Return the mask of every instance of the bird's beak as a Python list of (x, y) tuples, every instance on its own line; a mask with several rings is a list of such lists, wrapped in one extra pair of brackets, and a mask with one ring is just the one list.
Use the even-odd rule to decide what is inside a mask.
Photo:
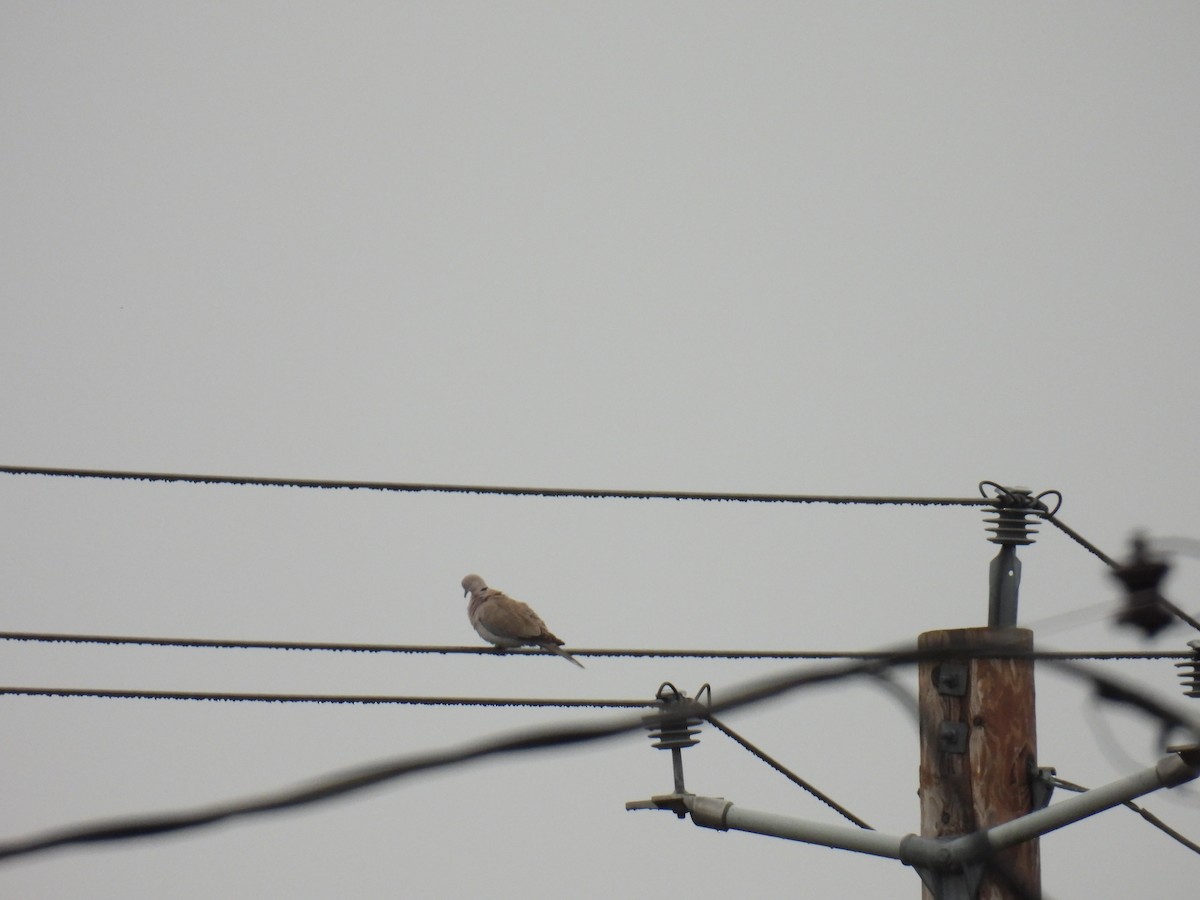
[(464, 593), (463, 596), (466, 597), (469, 593), (469, 589), (464, 589)]

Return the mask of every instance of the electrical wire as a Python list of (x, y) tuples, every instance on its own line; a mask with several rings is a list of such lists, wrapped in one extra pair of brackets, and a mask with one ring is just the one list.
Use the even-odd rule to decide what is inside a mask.
[(920, 718), (919, 700), (916, 693), (898, 682), (894, 677), (894, 673), (889, 670), (875, 673), (870, 682), (893, 698), (904, 710), (910, 717), (914, 726), (919, 730)]
[(0, 686), (0, 695), (37, 697), (197, 701), (202, 702), (243, 702), (305, 704), (389, 705), (477, 707), (624, 708), (644, 708), (656, 705), (655, 701), (584, 699), (511, 698), (314, 694), (241, 693), (33, 687), (19, 686)]
[(1082, 716), (1095, 740), (1093, 745), (1097, 748), (1112, 770), (1117, 772), (1130, 768), (1137, 768), (1144, 764), (1126, 750), (1105, 717), (1103, 708), (1093, 705), (1085, 705), (1082, 709)]
[[(121, 645), (144, 645), (181, 648), (236, 649), (415, 654), (472, 654), (494, 656), (555, 655), (538, 649), (515, 648), (504, 650), (488, 646), (458, 646), (315, 642), (181, 638), (164, 637), (0, 631), (0, 640), (22, 642)], [(594, 648), (571, 651), (575, 655), (602, 657), (641, 657), (763, 659), (885, 659), (890, 655), (885, 651), (856, 653), (848, 651), (776, 651), (680, 649)]]
[[(1112, 569), (1119, 569), (1120, 565), (1116, 560), (1104, 553), (1060, 520), (1055, 517), (1053, 513), (1039, 513), (1044, 520), (1049, 522), (1078, 543), (1102, 561)], [(1160, 595), (1157, 599), (1158, 604), (1168, 612), (1194, 629), (1200, 632), (1200, 621), (1175, 604)]]
[[(290, 808), (367, 787), (424, 770), (471, 761), (486, 756), (603, 739), (638, 727), (625, 723), (527, 734), (468, 748), (360, 769), (309, 788), (197, 811), (65, 829), (46, 836), (0, 844), (0, 860), (69, 844), (125, 839), (180, 830), (243, 816)], [(953, 506), (992, 506), (988, 498), (889, 497), (557, 489), (309, 479), (276, 479), (99, 470), (0, 466), (0, 473), (67, 477), (336, 489), (630, 499), (662, 499), (743, 502)], [(157, 699), (234, 699), (271, 701), (372, 703), (395, 702), (450, 702), (484, 705), (566, 705), (555, 701), (514, 701), (461, 698), (393, 698), (316, 695), (172, 695), (165, 692), (135, 692), (140, 696)], [(812, 654), (711, 651), (604, 651), (586, 654), (601, 656), (694, 656), (843, 659), (860, 661), (832, 678), (861, 674), (880, 676), (878, 661), (860, 654)], [(1165, 727), (1187, 727), (1199, 735), (1200, 728), (1186, 717), (1180, 717), (1138, 691), (1092, 674), (1100, 698), (1131, 704), (1163, 720)], [(810, 674), (786, 684), (743, 691), (741, 696), (719, 705), (723, 709), (754, 703), (803, 685), (828, 679)], [(404, 652), (493, 652), (482, 648), (402, 648), (394, 645), (286, 646), (276, 643), (271, 649), (313, 649)], [(1048, 511), (1041, 516), (1112, 568), (1116, 562)], [(1175, 654), (1052, 654), (1038, 653), (1035, 658), (1065, 661), (1089, 658), (1172, 658)], [(246, 642), (180, 642), (167, 639), (89, 640), (93, 643), (159, 643), (174, 646), (252, 646)], [(1132, 802), (1124, 804), (1197, 853), (1199, 847)], [(795, 781), (797, 777), (709, 717), (715, 726)], [(12, 640), (73, 640), (82, 636), (33, 636), (5, 633), (0, 638)], [(1200, 623), (1168, 601), (1167, 610), (1200, 630)], [(45, 689), (3, 689), (0, 693), (43, 693)], [(603, 701), (586, 705), (624, 705), (627, 701)], [(912, 653), (907, 660), (895, 656), (889, 664), (914, 661)], [(82, 693), (68, 690), (54, 695), (78, 696)], [(84, 696), (106, 696), (113, 692), (92, 692)], [(1013, 880), (999, 867), (1005, 882)]]
[[(981, 495), (988, 485), (998, 492), (996, 497), (981, 496), (974, 498), (788, 494), (764, 493), (660, 491), (494, 486), (337, 479), (310, 479), (196, 474), (160, 472), (0, 465), (0, 474), (179, 483), (318, 489), (354, 489), (393, 492), (431, 492), (438, 493), (576, 498), (737, 502), (804, 504), (995, 507), (999, 498), (1015, 496), (1008, 489), (994, 482), (986, 481), (980, 483)], [(1058, 491), (1046, 491), (1032, 499), (1037, 504), (1026, 511), (1050, 523), (1113, 569), (1119, 564), (1056, 516), (1063, 497)], [(1164, 608), (1199, 631), (1200, 621), (1163, 599)], [(1047, 509), (1041, 498), (1052, 494), (1059, 498), (1054, 510)]]
[[(1200, 844), (1196, 843), (1167, 824), (1163, 820), (1140, 805), (1132, 801), (1125, 801), (1122, 805), (1137, 813), (1150, 824), (1169, 836), (1194, 853), (1200, 854)], [(1090, 789), (1060, 778), (1053, 775), (1049, 780), (1056, 786), (1072, 792), (1085, 792)]]
[[(389, 760), (330, 775), (307, 785), (196, 809), (127, 818), (66, 827), (36, 835), (0, 843), (0, 861), (65, 846), (132, 839), (190, 829), (238, 818), (299, 807), (423, 772), (458, 765), (488, 757), (597, 741), (644, 728), (643, 716), (625, 716), (590, 725), (539, 729), (422, 755)], [(809, 673), (792, 679), (792, 686), (777, 679), (731, 693), (730, 698), (712, 706), (716, 711), (756, 702), (781, 694), (794, 685), (841, 678), (859, 667), (875, 668), (883, 664), (875, 661), (844, 664), (830, 671)]]
[(1036, 632), (1039, 637), (1049, 634), (1057, 634), (1083, 626), (1115, 618), (1124, 607), (1124, 603), (1117, 599), (1108, 599), (1033, 620), (1021, 620), (1019, 626)]
[[(428, 492), (440, 493), (574, 498), (738, 502), (802, 504), (995, 507), (997, 498), (984, 496), (976, 498), (712, 492), (660, 491), (499, 486), (396, 482), (371, 480), (283, 478), (117, 470), (0, 465), (0, 474), (93, 479), (316, 489), (351, 489), (409, 493)], [(1115, 561), (1056, 516), (1062, 497), (1058, 491), (1046, 491), (1035, 499), (1043, 508), (1030, 507), (1028, 511), (1053, 525), (1111, 567), (1118, 567)], [(1163, 605), (1173, 614), (1200, 631), (1200, 622), (1165, 600)], [(1058, 495), (1059, 503), (1054, 510), (1045, 509), (1039, 498), (1049, 494)], [(1010, 495), (1007, 489), (993, 482), (982, 482), (980, 488), (991, 485), (1002, 495)]]
[[(1139, 767), (1143, 764), (1123, 746), (1121, 740), (1099, 707), (1089, 705), (1083, 707), (1083, 717), (1096, 740), (1095, 744), (1113, 771)], [(1176, 791), (1165, 795), (1166, 802), (1194, 805), (1193, 784), (1181, 785)], [(1163, 729), (1157, 740), (1157, 748), (1168, 746), (1168, 729)]]
[[(595, 742), (647, 727), (647, 716), (618, 716), (599, 723), (538, 729), (420, 755), (387, 760), (334, 774), (298, 787), (194, 809), (68, 826), (40, 834), (0, 842), (0, 860), (16, 858), (58, 847), (133, 839), (195, 828), (233, 819), (295, 808), (368, 788), (423, 772), (455, 766), (494, 756)], [(909, 648), (897, 650), (890, 659), (845, 662), (764, 679), (729, 692), (706, 708), (710, 714), (748, 707), (806, 688), (854, 677), (871, 677), (894, 666), (911, 665), (923, 659), (945, 658), (971, 651), (959, 646), (950, 650), (920, 651)], [(1144, 690), (1070, 661), (1050, 662), (1073, 676), (1092, 682), (1099, 698), (1133, 706), (1168, 727), (1186, 729), (1196, 740), (1200, 740), (1200, 719), (1163, 703)]]
[(212, 475), (71, 468), (55, 468), (0, 465), (0, 474), (204, 484), (225, 484), (241, 486), (288, 487), (312, 489), (354, 489), (395, 492), (433, 492), (437, 493), (586, 498), (595, 499), (656, 499), (742, 502), (940, 506), (988, 506), (987, 498), (909, 497), (778, 494), (768, 493), (692, 492), (492, 486), (333, 479), (309, 479)]
[(730, 738), (760, 760), (781, 774), (852, 823), (865, 830), (875, 830), (866, 822), (822, 792), (805, 779), (799, 776), (729, 727), (714, 715), (707, 715), (706, 720), (718, 730)]
[(515, 736), (364, 766), (323, 778), (305, 786), (189, 810), (126, 818), (62, 828), (34, 836), (0, 843), (0, 861), (64, 846), (133, 839), (185, 830), (243, 817), (294, 808), (354, 792), (420, 772), (444, 768), (484, 758), (525, 751), (595, 741), (631, 730), (641, 723), (622, 720), (598, 725), (525, 731)]
[(1037, 513), (1043, 520), (1048, 522), (1058, 529), (1111, 568), (1116, 568), (1120, 565), (1113, 559), (1073, 529), (1052, 513)]
[[(10, 631), (0, 631), (0, 640), (18, 642), (117, 645), (140, 645), (179, 648), (268, 650), (328, 652), (510, 656), (554, 656), (546, 651), (532, 648), (517, 648), (505, 650), (487, 646), (424, 645), (216, 639)], [(885, 660), (893, 657), (890, 651), (666, 649), (646, 648), (572, 648), (572, 654), (578, 656), (621, 658), (769, 659), (792, 660)], [(1166, 659), (1189, 660), (1194, 656), (1188, 651), (1007, 651), (993, 650), (991, 655), (1009, 655), (1021, 658), (1077, 660), (1155, 660)]]
[(1195, 618), (1166, 598), (1160, 595), (1157, 599), (1159, 604), (1170, 613), (1198, 631), (1200, 631), (1200, 621)]

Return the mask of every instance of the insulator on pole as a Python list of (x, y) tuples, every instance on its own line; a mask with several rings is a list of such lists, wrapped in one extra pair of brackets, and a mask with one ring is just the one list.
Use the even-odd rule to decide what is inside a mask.
[[(1036, 515), (1032, 509), (1003, 505), (1003, 500), (997, 496), (995, 506), (985, 511), (994, 513), (996, 518), (984, 518), (992, 537), (987, 540), (1005, 547), (1033, 544), (1033, 535), (1038, 533), (1038, 529), (1033, 527), (1030, 517)], [(1031, 493), (1020, 488), (1013, 488), (1016, 493), (1009, 496), (1028, 497)]]
[(625, 809), (668, 809), (682, 819), (688, 813), (687, 801), (692, 796), (685, 788), (681, 751), (698, 743), (695, 737), (699, 732), (699, 726), (707, 717), (708, 705), (698, 699), (707, 693), (711, 702), (711, 687), (707, 684), (702, 686), (694, 700), (668, 682), (664, 682), (655, 695), (661, 705), (658, 711), (643, 718), (655, 748), (671, 751), (674, 789), (670, 794), (657, 795), (646, 801), (629, 801)]
[(1196, 698), (1200, 698), (1200, 640), (1191, 640), (1188, 645), (1191, 650), (1192, 655), (1190, 659), (1176, 663), (1176, 667), (1180, 669), (1179, 675), (1183, 683), (1185, 696)]
[(663, 682), (655, 696), (663, 704), (658, 713), (645, 718), (655, 749), (680, 749), (699, 743), (693, 736), (699, 733), (698, 726), (704, 721), (704, 707), (696, 700), (691, 699), (669, 682)]
[(984, 511), (992, 515), (985, 519), (990, 542), (1000, 545), (1000, 551), (991, 564), (989, 574), (989, 628), (1016, 628), (1018, 594), (1021, 575), (1021, 563), (1016, 554), (1016, 547), (1034, 543), (1036, 531), (1034, 524), (1041, 516), (1053, 513), (1042, 499), (1051, 494), (1061, 497), (1058, 491), (1047, 491), (1035, 496), (1029, 489), (1020, 487), (1006, 487), (990, 481), (980, 482), (980, 493), (986, 497), (986, 488), (992, 488), (995, 492), (990, 508)]

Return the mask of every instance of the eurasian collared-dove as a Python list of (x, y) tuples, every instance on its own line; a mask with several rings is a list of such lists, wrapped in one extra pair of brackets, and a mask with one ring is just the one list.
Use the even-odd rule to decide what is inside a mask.
[(500, 648), (510, 648), (525, 645), (536, 646), (559, 655), (583, 669), (582, 664), (562, 648), (563, 641), (550, 632), (543, 621), (527, 604), (509, 597), (502, 592), (488, 587), (480, 576), (472, 574), (463, 578), (464, 596), (470, 595), (468, 614), (472, 625), (481, 637)]

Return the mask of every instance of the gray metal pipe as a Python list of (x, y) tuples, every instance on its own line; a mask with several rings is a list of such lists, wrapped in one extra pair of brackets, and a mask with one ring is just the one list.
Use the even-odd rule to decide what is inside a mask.
[(738, 830), (885, 857), (899, 859), (902, 838), (866, 829), (857, 829), (802, 820), (786, 816), (741, 808), (722, 798), (696, 797), (689, 803), (695, 825), (722, 830)]
[[(1179, 755), (1171, 755), (1161, 759), (1156, 765), (1113, 782), (1081, 793), (1042, 809), (989, 829), (983, 833), (991, 850), (1000, 850), (1039, 836), (1164, 787), (1171, 788), (1200, 777), (1200, 770), (1190, 765)], [(954, 839), (953, 845), (964, 839)]]
[(1194, 765), (1194, 755), (1190, 754), (1165, 756), (1154, 766), (987, 830), (951, 839), (940, 839), (909, 834), (902, 836), (820, 823), (738, 807), (723, 798), (684, 795), (683, 802), (697, 826), (721, 830), (738, 830), (900, 860), (907, 865), (946, 870), (980, 862), (992, 853), (1015, 845), (1164, 787), (1174, 787), (1200, 777), (1200, 767)]

